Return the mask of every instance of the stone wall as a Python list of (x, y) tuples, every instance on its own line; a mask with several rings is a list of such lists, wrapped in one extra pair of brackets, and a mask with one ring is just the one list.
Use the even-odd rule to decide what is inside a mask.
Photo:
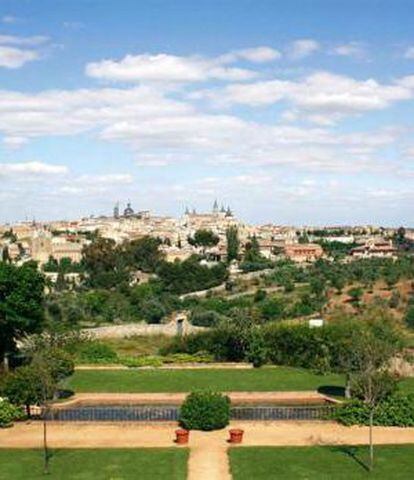
[(92, 328), (84, 329), (83, 331), (96, 339), (109, 338), (127, 338), (133, 336), (141, 336), (164, 335), (172, 337), (180, 334), (185, 335), (205, 330), (205, 328), (191, 325), (185, 315), (176, 314), (168, 323), (160, 324), (135, 323), (119, 325), (115, 325)]

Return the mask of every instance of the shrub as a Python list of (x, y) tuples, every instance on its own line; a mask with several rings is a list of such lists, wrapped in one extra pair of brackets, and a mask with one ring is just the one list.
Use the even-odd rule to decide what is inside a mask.
[(267, 351), (264, 338), (262, 332), (256, 327), (249, 336), (247, 350), (246, 355), (246, 359), (253, 364), (253, 367), (258, 368), (265, 364), (267, 360)]
[(185, 400), (180, 410), (180, 415), (179, 420), (182, 427), (189, 430), (198, 430), (209, 431), (224, 428), (229, 424), (230, 414), (230, 399), (221, 393), (208, 391), (203, 391), (199, 392), (192, 392)]
[(414, 329), (414, 305), (410, 304), (406, 312), (404, 320), (408, 328), (413, 329)]
[(12, 426), (15, 420), (19, 420), (24, 418), (24, 414), (23, 410), (19, 407), (17, 407), (12, 404), (6, 399), (0, 398), (0, 428), (6, 428)]
[(99, 364), (118, 363), (118, 358), (116, 352), (109, 346), (103, 343), (94, 341), (82, 344), (76, 353), (76, 359), (77, 363), (94, 364)]
[(120, 358), (120, 362), (124, 365), (131, 368), (146, 367), (159, 367), (165, 364), (170, 364), (175, 363), (179, 364), (192, 363), (211, 363), (213, 360), (213, 356), (204, 352), (199, 352), (194, 354), (180, 353), (171, 354), (166, 356), (150, 355), (135, 357), (124, 357)]
[[(374, 415), (374, 425), (381, 426), (389, 426), (410, 427), (414, 427), (414, 395), (407, 395), (395, 394), (387, 398), (380, 403), (376, 409)], [(332, 414), (332, 418), (347, 426), (352, 425), (369, 425), (369, 406), (361, 400), (354, 400), (336, 408)]]
[(145, 355), (147, 356), (131, 357), (122, 357), (120, 360), (121, 363), (126, 366), (131, 368), (146, 367), (157, 367), (162, 366), (163, 362), (162, 357), (154, 355)]
[(191, 316), (191, 323), (196, 326), (211, 327), (217, 325), (220, 319), (220, 315), (214, 311), (194, 311)]
[(180, 364), (187, 363), (211, 363), (214, 359), (212, 355), (205, 352), (198, 352), (194, 354), (178, 353), (169, 355), (163, 358), (163, 362), (167, 364), (170, 363), (176, 363)]

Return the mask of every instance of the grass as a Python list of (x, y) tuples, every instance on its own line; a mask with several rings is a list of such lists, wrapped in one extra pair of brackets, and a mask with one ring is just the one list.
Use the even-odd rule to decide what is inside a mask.
[(373, 473), (367, 472), (366, 463), (368, 456), (368, 448), (363, 446), (353, 447), (347, 446), (287, 447), (245, 447), (229, 449), (231, 468), (234, 480), (271, 480), (275, 479), (292, 480), (361, 480), (365, 479), (380, 480), (408, 480), (413, 478), (413, 469), (414, 445), (375, 446), (375, 467)]
[(51, 474), (46, 477), (43, 473), (43, 450), (0, 449), (0, 480), (34, 480), (47, 478), (59, 480), (130, 480), (139, 478), (141, 480), (184, 480), (186, 476), (188, 451), (184, 449), (168, 449), (149, 448), (145, 449), (65, 449), (52, 451), (50, 462), (50, 470)]
[(284, 367), (269, 368), (236, 370), (232, 369), (214, 369), (150, 370), (79, 370), (69, 379), (67, 387), (77, 392), (116, 392), (123, 393), (146, 392), (185, 392), (196, 389), (209, 389), (223, 391), (280, 391), (315, 390), (324, 386), (330, 386), (337, 387), (343, 384), (341, 375), (318, 375), (307, 370)]
[(106, 344), (112, 348), (118, 355), (123, 356), (155, 355), (159, 353), (160, 348), (165, 346), (171, 342), (171, 338), (164, 335), (148, 335), (146, 336), (134, 336), (126, 338), (114, 338), (102, 339), (101, 342)]

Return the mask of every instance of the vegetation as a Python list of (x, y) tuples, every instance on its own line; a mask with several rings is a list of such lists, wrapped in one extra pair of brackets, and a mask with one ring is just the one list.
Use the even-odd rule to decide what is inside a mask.
[(257, 480), (267, 480), (279, 478), (286, 480), (328, 479), (343, 480), (362, 480), (366, 479), (383, 480), (408, 480), (412, 478), (412, 457), (414, 453), (414, 445), (390, 445), (377, 447), (377, 469), (373, 472), (368, 472), (365, 464), (366, 446), (347, 446), (338, 446), (288, 447), (247, 447), (230, 449), (230, 457), (231, 469), (234, 480), (249, 480), (253, 478)]
[(76, 392), (111, 392), (115, 393), (164, 392), (188, 392), (190, 388), (197, 390), (234, 391), (275, 391), (316, 390), (324, 386), (343, 387), (343, 377), (335, 374), (319, 375), (307, 370), (284, 367), (266, 368), (254, 369), (232, 370), (228, 369), (166, 370), (103, 370), (99, 371), (87, 370), (77, 370), (71, 378), (66, 382), (66, 386)]
[(180, 409), (180, 415), (179, 422), (182, 427), (189, 430), (197, 430), (210, 431), (224, 428), (229, 424), (230, 416), (230, 401), (229, 397), (213, 391), (201, 391), (194, 392), (187, 396)]
[(44, 316), (43, 314), (44, 278), (37, 270), (37, 265), (33, 262), (28, 262), (20, 267), (0, 261), (0, 363), (5, 354), (16, 350), (16, 341), (20, 339), (27, 334), (38, 332), (42, 329)]
[[(59, 480), (102, 480), (115, 479), (132, 480), (137, 478), (137, 469), (139, 469), (139, 480), (159, 480), (163, 479), (180, 480), (185, 480), (187, 472), (188, 449), (151, 448), (139, 449), (127, 449), (63, 449), (51, 452), (50, 467), (51, 471), (48, 478)], [(41, 451), (33, 449), (0, 449), (0, 456), (1, 471), (0, 476), (1, 480), (27, 480), (29, 471), (31, 480), (45, 479), (41, 466)]]
[[(372, 420), (373, 425), (386, 426), (414, 427), (414, 394), (409, 395), (395, 394), (388, 397), (379, 402), (375, 411), (375, 415)], [(342, 405), (334, 410), (332, 418), (345, 425), (370, 425), (370, 418), (371, 410), (370, 405), (361, 400), (356, 399)]]
[(14, 421), (24, 418), (24, 413), (21, 408), (17, 407), (9, 402), (7, 399), (0, 399), (0, 428), (6, 428), (12, 426)]
[(227, 261), (230, 262), (233, 260), (237, 260), (239, 257), (240, 242), (238, 234), (238, 230), (236, 226), (231, 226), (227, 228), (226, 234), (227, 254)]

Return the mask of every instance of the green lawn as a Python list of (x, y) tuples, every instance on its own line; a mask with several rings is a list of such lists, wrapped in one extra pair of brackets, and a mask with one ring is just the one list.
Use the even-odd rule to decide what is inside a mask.
[(185, 480), (187, 471), (187, 463), (188, 451), (184, 449), (172, 449), (63, 449), (53, 451), (50, 463), (51, 475), (47, 476), (43, 475), (43, 452), (39, 450), (20, 450), (14, 449), (0, 450), (0, 480), (32, 480), (48, 478), (59, 480), (130, 480), (134, 479), (147, 480)]
[(279, 391), (314, 390), (324, 386), (339, 386), (343, 383), (340, 375), (317, 375), (309, 371), (285, 367), (237, 370), (233, 369), (210, 369), (152, 370), (78, 370), (68, 382), (67, 387), (77, 392), (123, 392), (127, 393), (140, 392), (185, 392), (197, 389), (210, 389), (222, 391)]
[(376, 461), (374, 471), (370, 474), (364, 465), (368, 455), (367, 447), (259, 447), (244, 447), (230, 449), (230, 458), (233, 480), (280, 480), (361, 480), (365, 479), (382, 480), (410, 480), (414, 478), (414, 445), (375, 446)]

